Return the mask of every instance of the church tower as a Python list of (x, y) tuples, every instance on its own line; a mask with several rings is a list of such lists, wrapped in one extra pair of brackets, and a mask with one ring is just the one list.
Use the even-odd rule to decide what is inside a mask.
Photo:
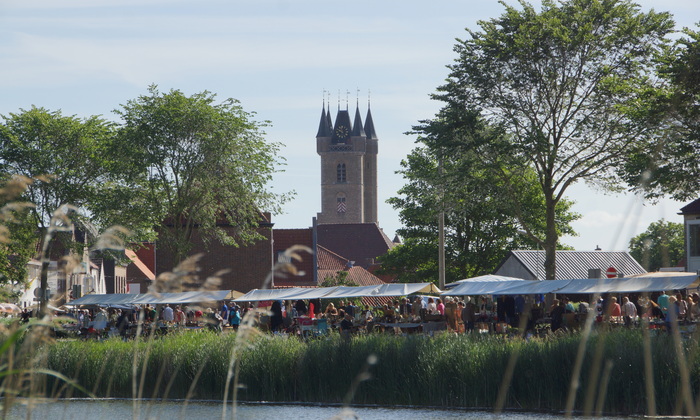
[(326, 110), (324, 101), (317, 136), (317, 152), (321, 158), (321, 193), (322, 209), (317, 218), (319, 224), (370, 223), (377, 223), (377, 164), (378, 142), (369, 106), (364, 125), (357, 105), (353, 121), (348, 110), (338, 110), (334, 125), (331, 120), (330, 109)]

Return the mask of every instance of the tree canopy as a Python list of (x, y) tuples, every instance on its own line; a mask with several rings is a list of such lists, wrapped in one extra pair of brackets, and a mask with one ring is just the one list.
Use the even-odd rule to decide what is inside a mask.
[[(262, 210), (277, 213), (289, 195), (271, 193), (267, 188), (280, 161), (277, 155), (279, 144), (265, 142), (262, 130), (266, 123), (257, 122), (236, 100), (230, 99), (217, 103), (214, 95), (206, 91), (189, 96), (176, 89), (162, 94), (155, 86), (151, 86), (148, 94), (129, 101), (115, 112), (123, 119), (116, 145), (125, 178), (112, 189), (124, 202), (130, 203), (131, 210), (124, 213), (128, 215), (139, 212), (155, 226), (159, 226), (165, 221), (167, 227), (159, 231), (161, 243), (169, 246), (179, 262), (188, 254), (195, 226), (204, 241), (216, 240), (227, 245), (245, 244), (258, 238), (256, 230), (262, 219)], [(222, 229), (221, 225), (234, 226), (234, 231)]]
[[(169, 247), (179, 261), (187, 256), (194, 229), (206, 241), (216, 240), (229, 245), (246, 244), (257, 238), (256, 230), (264, 212), (277, 213), (290, 195), (269, 192), (268, 185), (281, 160), (277, 155), (279, 144), (265, 142), (263, 128), (269, 123), (256, 121), (234, 98), (216, 102), (214, 94), (207, 91), (188, 96), (176, 89), (163, 94), (154, 86), (150, 86), (148, 94), (129, 101), (115, 112), (122, 120), (110, 122), (99, 116), (80, 118), (36, 107), (4, 116), (0, 129), (0, 175), (3, 182), (8, 181), (7, 187), (0, 192), (0, 261), (0, 283), (25, 278), (26, 259), (36, 254), (36, 243), (51, 224), (52, 216), (57, 209), (70, 208), (70, 217), (62, 226), (67, 229), (75, 223), (94, 240), (102, 233), (109, 230), (109, 236), (126, 236), (125, 229), (109, 229), (113, 225), (125, 226), (133, 233), (132, 240), (160, 239), (160, 244)], [(3, 193), (7, 188), (22, 192), (10, 198)], [(23, 188), (9, 188), (22, 180)], [(24, 201), (34, 206), (16, 206)]]
[[(485, 142), (500, 142), (503, 133), (487, 124), (477, 113), (452, 108), (443, 110), (432, 120), (423, 121), (421, 125), (414, 127), (421, 145), (412, 151), (402, 163), (402, 173), (407, 182), (389, 202), (398, 210), (404, 227), (398, 231), (404, 242), (381, 258), (383, 272), (397, 275), (403, 282), (419, 282), (438, 278), (438, 214), (445, 213), (446, 282), (492, 272), (510, 249), (536, 247), (535, 243), (522, 233), (519, 219), (527, 220), (534, 233), (544, 232), (544, 200), (533, 171), (522, 171), (525, 175), (507, 185), (492, 174), (475, 145)], [(569, 223), (579, 216), (570, 212), (570, 202), (563, 200), (557, 218), (560, 232), (574, 234)], [(523, 207), (514, 205), (510, 188), (517, 190)]]
[[(505, 11), (499, 18), (479, 22), (481, 31), (468, 30), (470, 39), (459, 40), (455, 47), (458, 57), (450, 67), (448, 82), (439, 88), (435, 98), (445, 102), (447, 107), (479, 110), (489, 123), (503, 130), (507, 141), (474, 143), (484, 161), (491, 164), (493, 174), (507, 184), (523, 177), (517, 171), (533, 170), (545, 202), (544, 216), (546, 229), (543, 235), (537, 235), (526, 220), (519, 219), (524, 229), (546, 250), (545, 267), (547, 278), (556, 278), (555, 252), (560, 234), (557, 230), (556, 214), (567, 189), (576, 182), (584, 181), (610, 189), (618, 187), (615, 168), (623, 162), (627, 151), (648, 128), (633, 116), (652, 84), (648, 75), (654, 68), (654, 57), (666, 45), (665, 36), (674, 27), (669, 13), (641, 12), (638, 5), (625, 0), (566, 0), (557, 2), (545, 0), (539, 13), (528, 3), (520, 1), (520, 8), (504, 5)], [(518, 199), (517, 189), (512, 189), (514, 198)]]
[(106, 180), (109, 168), (106, 162), (109, 157), (106, 152), (112, 140), (115, 128), (113, 124), (98, 116), (79, 118), (75, 116), (65, 116), (59, 111), (50, 111), (43, 108), (32, 107), (28, 110), (21, 110), (2, 117), (4, 121), (0, 126), (0, 168), (4, 174), (24, 176), (34, 181), (27, 184), (22, 198), (34, 204), (35, 219), (41, 229), (47, 227), (53, 211), (65, 204), (70, 204), (79, 208), (84, 208), (95, 199), (96, 192)]
[(653, 200), (663, 196), (669, 196), (677, 200), (685, 200), (697, 198), (697, 192), (700, 188), (700, 105), (700, 33), (686, 28), (680, 38), (660, 56), (657, 72), (663, 83), (655, 90), (650, 92), (649, 106), (641, 110), (639, 118), (649, 125), (652, 134), (640, 140), (620, 169), (623, 177), (631, 185), (633, 190)]
[(646, 271), (657, 271), (662, 267), (671, 267), (676, 265), (683, 259), (685, 254), (684, 231), (684, 225), (681, 223), (673, 223), (662, 219), (656, 222), (651, 223), (644, 232), (634, 237), (630, 240), (629, 247), (630, 253), (642, 266)]

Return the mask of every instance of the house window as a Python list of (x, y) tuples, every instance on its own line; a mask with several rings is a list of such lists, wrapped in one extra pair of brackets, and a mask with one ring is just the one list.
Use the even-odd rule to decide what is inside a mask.
[(700, 257), (700, 224), (693, 223), (688, 225), (688, 243), (689, 257)]
[(340, 183), (345, 183), (346, 181), (346, 165), (343, 163), (337, 165), (337, 182)]
[(346, 200), (345, 196), (338, 196), (337, 199), (337, 213), (345, 213), (347, 209), (346, 204)]

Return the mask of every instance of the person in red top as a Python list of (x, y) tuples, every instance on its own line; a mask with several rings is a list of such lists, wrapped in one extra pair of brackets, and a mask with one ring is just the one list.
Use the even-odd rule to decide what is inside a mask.
[(174, 322), (178, 325), (184, 325), (185, 323), (185, 315), (180, 306), (178, 305), (175, 310), (174, 313)]
[(613, 317), (619, 317), (622, 315), (621, 312), (621, 308), (619, 304), (617, 302), (617, 298), (612, 296), (611, 301), (611, 311), (610, 315)]

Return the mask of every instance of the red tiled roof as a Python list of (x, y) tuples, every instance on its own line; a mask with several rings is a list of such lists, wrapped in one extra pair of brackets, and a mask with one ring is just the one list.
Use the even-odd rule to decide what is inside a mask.
[(376, 223), (356, 223), (352, 224), (321, 224), (317, 226), (318, 238), (318, 244), (351, 261), (357, 266), (368, 267), (373, 264), (377, 257), (386, 254), (387, 251), (394, 247), (394, 244), (379, 227)]
[(352, 267), (347, 270), (323, 270), (319, 269), (318, 274), (318, 278), (319, 284), (324, 281), (328, 277), (335, 277), (340, 272), (344, 271), (348, 273), (346, 280), (361, 286), (379, 285), (384, 284), (384, 282), (361, 267)]
[(336, 271), (345, 270), (348, 266), (349, 260), (335, 253), (320, 245), (318, 245), (317, 250), (317, 265), (319, 272), (322, 270), (329, 270)]
[(374, 264), (368, 268), (368, 271), (375, 276), (382, 280), (383, 282), (388, 283), (392, 283), (396, 281), (397, 277), (396, 275), (388, 274), (377, 274), (376, 271), (382, 266), (379, 264)]

